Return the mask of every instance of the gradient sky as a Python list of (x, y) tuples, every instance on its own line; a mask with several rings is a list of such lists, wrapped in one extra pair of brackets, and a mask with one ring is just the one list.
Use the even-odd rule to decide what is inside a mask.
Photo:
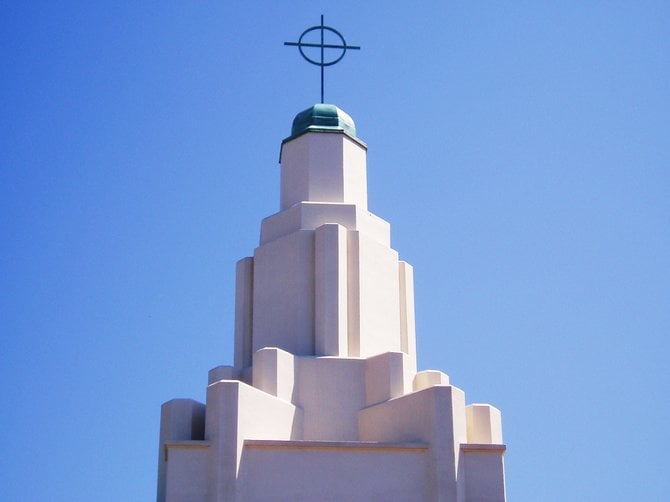
[(662, 501), (668, 498), (670, 299), (670, 3), (664, 1), (364, 2), (13, 2), (0, 3), (0, 373), (3, 404), (0, 408), (0, 497), (4, 501), (143, 501), (155, 498), (160, 403), (179, 396), (204, 400), (208, 369), (232, 362), (234, 266), (257, 246), (260, 219), (279, 210), (278, 152), (296, 113), (319, 101), (319, 69), (304, 62), (295, 49), (282, 46), (325, 15), (325, 22), (341, 31), (348, 43), (363, 46), (326, 73), (326, 101), (339, 105), (355, 119), (359, 137), (368, 144), (369, 209), (392, 224), (392, 246), (414, 266), (419, 368), (444, 370), (471, 402), (488, 402), (502, 409), (508, 498), (511, 502)]

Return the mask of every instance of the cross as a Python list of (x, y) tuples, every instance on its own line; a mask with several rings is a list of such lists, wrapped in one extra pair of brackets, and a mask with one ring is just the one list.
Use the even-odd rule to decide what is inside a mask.
[[(351, 46), (347, 45), (343, 37), (338, 31), (331, 27), (324, 25), (324, 16), (321, 15), (321, 25), (311, 27), (304, 31), (299, 38), (298, 42), (285, 42), (284, 45), (289, 46), (297, 46), (303, 58), (310, 63), (319, 66), (321, 71), (321, 103), (324, 103), (324, 67), (331, 66), (339, 62), (344, 56), (348, 49), (355, 50), (360, 50), (360, 46)], [(320, 30), (320, 43), (313, 43), (303, 42), (303, 38), (309, 33), (316, 30)], [(320, 48), (320, 60), (313, 59), (306, 55), (303, 49), (304, 47), (313, 48)], [(326, 49), (337, 49), (341, 50), (339, 56), (332, 60), (328, 61), (324, 61), (324, 53)], [(326, 44), (324, 38), (326, 31), (333, 33), (341, 40), (341, 44)]]

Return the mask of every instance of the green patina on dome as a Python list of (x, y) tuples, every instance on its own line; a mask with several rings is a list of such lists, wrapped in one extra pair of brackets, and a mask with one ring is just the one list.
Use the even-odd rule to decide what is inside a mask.
[(291, 137), (295, 137), (305, 132), (312, 131), (342, 131), (356, 138), (356, 131), (353, 119), (346, 113), (334, 105), (328, 104), (317, 104), (297, 114), (293, 121), (291, 133)]
[(287, 143), (308, 132), (331, 133), (342, 133), (361, 147), (367, 150), (367, 145), (356, 136), (356, 129), (353, 119), (345, 112), (334, 105), (330, 104), (317, 104), (307, 109), (302, 111), (295, 116), (292, 126), (291, 135), (282, 141), (282, 146), (280, 150), (280, 163), (281, 161), (281, 153), (285, 143)]

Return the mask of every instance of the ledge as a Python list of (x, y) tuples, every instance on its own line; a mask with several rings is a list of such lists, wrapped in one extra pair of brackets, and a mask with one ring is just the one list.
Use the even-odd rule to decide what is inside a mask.
[(467, 453), (496, 453), (501, 454), (506, 451), (506, 445), (502, 444), (465, 444), (463, 443), (459, 445), (461, 450)]
[(166, 441), (163, 443), (164, 449), (164, 460), (167, 461), (168, 459), (168, 450), (172, 448), (180, 448), (178, 449), (187, 448), (207, 448), (212, 444), (208, 441), (196, 440), (183, 440), (179, 441)]
[[(291, 141), (305, 134), (310, 133), (328, 133), (343, 134), (363, 148), (367, 151), (367, 144), (361, 140), (356, 136), (347, 131), (340, 128), (332, 127), (326, 127), (312, 126), (309, 128), (301, 131), (284, 139), (282, 142), (282, 147), (286, 143)], [(280, 157), (281, 155), (281, 147), (280, 149)]]
[(287, 449), (315, 449), (373, 451), (392, 451), (415, 452), (424, 452), (428, 450), (428, 445), (424, 443), (389, 443), (360, 441), (302, 441), (268, 440), (248, 440), (244, 440), (244, 446), (248, 448)]
[(164, 444), (167, 447), (177, 447), (188, 448), (205, 447), (209, 447), (211, 443), (209, 441), (197, 440), (180, 440), (178, 441), (165, 441)]

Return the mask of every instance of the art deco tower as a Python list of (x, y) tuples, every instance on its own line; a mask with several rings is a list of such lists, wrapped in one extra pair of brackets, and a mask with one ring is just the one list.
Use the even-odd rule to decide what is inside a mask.
[(417, 372), (412, 268), (390, 246), (390, 225), (367, 209), (366, 146), (356, 135), (354, 121), (334, 105), (318, 104), (296, 115), (290, 136), (281, 143), (281, 180), (279, 212), (262, 220), (259, 247), (237, 264), (234, 365), (211, 369), (205, 405), (189, 399), (174, 399), (162, 405), (159, 453), (158, 501), (394, 501), (499, 502), (505, 500), (501, 414), (496, 408), (483, 404), (466, 405), (463, 391), (451, 385), (445, 373), (430, 370)]

